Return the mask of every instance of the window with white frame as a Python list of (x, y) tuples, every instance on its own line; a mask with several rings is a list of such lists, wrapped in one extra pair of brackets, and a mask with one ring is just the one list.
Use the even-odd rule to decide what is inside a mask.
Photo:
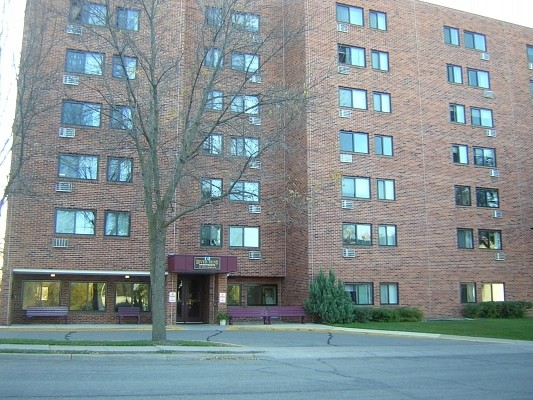
[(112, 129), (130, 130), (133, 129), (133, 120), (132, 111), (130, 107), (124, 106), (114, 106), (111, 113), (110, 124)]
[(374, 111), (388, 113), (392, 112), (391, 111), (391, 96), (389, 93), (373, 92), (373, 107)]
[(76, 22), (83, 24), (97, 26), (105, 26), (107, 22), (107, 7), (105, 4), (101, 4), (85, 2), (71, 2), (71, 15)]
[(465, 106), (460, 104), (450, 104), (449, 107), (450, 122), (455, 123), (461, 124), (465, 124), (466, 123), (465, 112)]
[(342, 179), (342, 196), (344, 197), (364, 199), (370, 199), (370, 178), (366, 177), (348, 177), (344, 176)]
[(206, 108), (208, 110), (221, 111), (223, 108), (223, 103), (224, 95), (222, 91), (214, 90), (210, 90), (207, 95)]
[(457, 231), (457, 245), (459, 249), (473, 249), (474, 246), (473, 241), (473, 231), (472, 229), (464, 228), (458, 228)]
[(369, 141), (367, 133), (358, 132), (340, 131), (340, 152), (356, 153), (360, 153), (369, 154)]
[(489, 188), (476, 187), (476, 206), (478, 207), (499, 208), (499, 189)]
[(378, 11), (370, 10), (369, 13), (369, 23), (371, 28), (374, 29), (386, 31), (387, 29), (387, 17), (386, 13)]
[(215, 68), (216, 67), (222, 67), (223, 65), (223, 59), (221, 56), (221, 50), (217, 48), (210, 48), (206, 50), (206, 52), (204, 60), (204, 66), (209, 67)]
[(214, 133), (207, 136), (204, 141), (202, 145), (202, 149), (205, 153), (213, 155), (218, 155), (222, 154), (223, 142), (223, 136), (220, 134), (216, 134)]
[(202, 225), (200, 231), (200, 246), (221, 247), (222, 245), (222, 225), (214, 225), (208, 224), (210, 225)]
[(253, 74), (257, 72), (259, 68), (260, 63), (260, 59), (259, 55), (255, 54), (238, 52), (233, 52), (231, 56), (231, 68), (234, 70), (240, 71)]
[(467, 282), (465, 283), (460, 283), (460, 297), (461, 303), (476, 303), (476, 283), (474, 282)]
[(395, 225), (378, 225), (378, 244), (381, 246), (397, 246), (397, 230)]
[(118, 7), (116, 10), (116, 25), (117, 29), (123, 30), (138, 31), (139, 29), (139, 11), (133, 9)]
[(122, 56), (114, 55), (113, 58), (112, 72), (112, 76), (116, 78), (126, 79), (126, 78), (131, 80), (136, 79), (137, 71), (137, 58), (133, 57), (126, 56)]
[(59, 161), (58, 176), (61, 178), (68, 178), (84, 180), (98, 180), (98, 157), (91, 155), (63, 154), (59, 156)]
[(260, 227), (236, 226), (229, 226), (229, 247), (236, 247), (259, 248), (260, 246)]
[(459, 46), (460, 42), (459, 35), (459, 29), (453, 27), (445, 26), (443, 28), (444, 39), (444, 43), (452, 45)]
[(462, 67), (457, 65), (448, 64), (447, 67), (447, 81), (450, 83), (458, 84), (462, 84), (463, 82), (462, 71)]
[(481, 294), (481, 302), (487, 302), (489, 301), (494, 302), (501, 301), (505, 301), (505, 292), (503, 283), (482, 283)]
[(345, 284), (345, 290), (349, 295), (355, 305), (370, 305), (374, 304), (373, 293), (373, 285), (372, 281), (367, 283), (349, 283)]
[(344, 245), (349, 245), (372, 246), (372, 228), (371, 224), (349, 223), (342, 223), (342, 239)]
[(502, 244), (501, 231), (496, 230), (478, 229), (478, 241), (480, 249), (487, 249), (498, 250), (502, 249)]
[(103, 74), (104, 54), (95, 52), (72, 50), (67, 50), (65, 71), (71, 73), (75, 73), (100, 76)]
[(107, 180), (111, 182), (115, 182), (126, 183), (132, 182), (133, 170), (133, 160), (129, 158), (113, 157), (109, 157), (107, 163)]
[(391, 201), (395, 200), (395, 181), (388, 179), (377, 179), (377, 198), (380, 200), (387, 200)]
[(75, 125), (91, 127), (99, 127), (101, 123), (101, 112), (102, 106), (101, 104), (84, 102), (70, 101), (64, 101), (62, 105), (62, 123), (71, 125)]
[(230, 142), (230, 153), (232, 156), (251, 157), (256, 157), (259, 153), (259, 139), (255, 138), (245, 137), (231, 137)]
[(380, 304), (385, 305), (395, 305), (399, 304), (399, 294), (398, 283), (380, 283)]
[(375, 154), (378, 155), (389, 156), (393, 156), (393, 137), (391, 136), (376, 135), (374, 139)]
[(207, 25), (212, 26), (218, 26), (222, 25), (223, 19), (223, 11), (221, 8), (215, 7), (206, 7), (205, 16), (205, 21)]
[(95, 229), (96, 213), (94, 210), (80, 209), (56, 209), (55, 216), (55, 234), (91, 235), (95, 235)]
[(480, 126), (488, 128), (493, 128), (493, 117), (492, 110), (488, 109), (478, 108), (471, 107), (470, 112), (471, 110), (471, 125), (476, 126)]
[(468, 147), (469, 146), (456, 144), (457, 145), (452, 145), (452, 159), (453, 163), (458, 164), (468, 164)]
[(202, 199), (206, 199), (217, 198), (222, 195), (222, 179), (214, 179), (211, 178), (207, 179), (203, 179), (200, 184), (201, 194)]
[(364, 24), (363, 9), (359, 7), (351, 6), (343, 4), (336, 4), (336, 18), (338, 22), (346, 23), (354, 25), (363, 26)]
[(455, 204), (459, 206), (471, 206), (471, 190), (470, 186), (455, 185), (454, 189), (455, 193)]
[(371, 64), (373, 69), (383, 71), (389, 71), (389, 53), (387, 52), (380, 51), (376, 50), (372, 50), (371, 55)]
[(486, 40), (485, 35), (478, 33), (466, 31), (465, 30), (464, 35), (465, 47), (467, 48), (476, 50), (484, 52), (486, 51)]
[(233, 186), (229, 194), (229, 200), (234, 201), (257, 202), (259, 201), (259, 195), (260, 187), (259, 182), (243, 181), (238, 181), (233, 183)]
[(359, 67), (365, 67), (366, 63), (365, 58), (366, 58), (365, 53), (365, 49), (360, 47), (351, 46), (338, 44), (338, 60), (339, 64), (343, 64), (348, 65)]
[(487, 89), (490, 88), (490, 83), (489, 72), (487, 71), (472, 69), (469, 68), (467, 71), (468, 75), (468, 82), (469, 86), (483, 88)]
[(241, 31), (250, 32), (259, 32), (260, 26), (260, 16), (252, 13), (232, 12), (231, 17), (232, 26), (236, 29)]
[(130, 213), (121, 211), (105, 211), (105, 226), (104, 228), (105, 236), (126, 237), (130, 236)]
[(259, 96), (253, 95), (234, 95), (231, 101), (230, 108), (231, 112), (243, 113), (253, 115), (259, 115)]
[(367, 110), (367, 91), (362, 89), (342, 88), (342, 86), (339, 90), (339, 103), (340, 107), (343, 107)]

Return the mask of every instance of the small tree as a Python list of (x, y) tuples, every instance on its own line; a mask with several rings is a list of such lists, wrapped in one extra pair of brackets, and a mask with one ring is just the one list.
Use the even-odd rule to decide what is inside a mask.
[(337, 280), (333, 271), (330, 269), (327, 277), (322, 269), (311, 283), (309, 289), (309, 299), (303, 303), (307, 313), (317, 316), (320, 321), (327, 323), (347, 323), (352, 322), (354, 317), (353, 310), (353, 304), (349, 295), (346, 291), (342, 281)]

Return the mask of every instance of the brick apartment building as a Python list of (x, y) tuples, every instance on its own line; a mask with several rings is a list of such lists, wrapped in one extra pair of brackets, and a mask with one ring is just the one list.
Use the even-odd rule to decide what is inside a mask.
[[(169, 228), (166, 247), (168, 259), (165, 297), (168, 322), (214, 322), (217, 310), (233, 306), (297, 305), (307, 298), (308, 285), (320, 269), (333, 269), (346, 286), (355, 304), (380, 307), (417, 306), (430, 318), (459, 316), (464, 303), (507, 300), (533, 300), (533, 159), (530, 155), (533, 121), (533, 29), (413, 0), (284, 1), (280, 0), (236, 2), (231, 21), (243, 20), (249, 39), (305, 23), (306, 31), (248, 80), (255, 94), (280, 81), (291, 86), (311, 81), (311, 101), (297, 126), (284, 135), (283, 144), (262, 153), (242, 174), (243, 190), (185, 216)], [(139, 36), (146, 34), (148, 22), (136, 1), (57, 1), (43, 34), (51, 48), (43, 68), (52, 79), (45, 102), (51, 106), (38, 116), (27, 137), (27, 158), (22, 167), (22, 186), (10, 198), (0, 302), (0, 324), (23, 323), (26, 307), (36, 305), (69, 306), (69, 323), (114, 323), (116, 306), (136, 304), (143, 310), (142, 321), (150, 322), (150, 282), (146, 220), (138, 162), (131, 146), (118, 139), (128, 122), (123, 108), (119, 122), (100, 103), (98, 92), (118, 89), (126, 74), (142, 85), (144, 80), (134, 57), (120, 58), (98, 32), (109, 24)], [(265, 108), (253, 113), (240, 136), (225, 131), (207, 140), (198, 158), (205, 180), (191, 180), (189, 190), (177, 192), (176, 204), (202, 193), (227, 184), (223, 172), (227, 156), (247, 156), (252, 148), (263, 146), (271, 114)], [(162, 51), (183, 55), (173, 91), (165, 100), (169, 116), (184, 105), (186, 88), (180, 77), (194, 61), (194, 25), (209, 24), (220, 0), (162, 2), (168, 22), (176, 31), (162, 41)], [(224, 61), (227, 71), (254, 64), (254, 54), (240, 54), (245, 61), (234, 63), (233, 54)], [(25, 45), (37, 11), (35, 2), (27, 2)], [(167, 135), (176, 135), (180, 125), (173, 119)], [(89, 106), (91, 118), (75, 117)]]

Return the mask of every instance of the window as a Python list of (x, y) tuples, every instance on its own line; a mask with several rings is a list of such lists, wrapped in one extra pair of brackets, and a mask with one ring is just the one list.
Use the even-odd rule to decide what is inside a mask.
[(387, 71), (389, 70), (389, 54), (386, 52), (374, 50), (372, 50), (371, 54), (371, 58), (372, 68), (376, 70)]
[(119, 158), (111, 157), (108, 158), (107, 171), (107, 180), (111, 182), (122, 182), (120, 183), (132, 182), (132, 168), (133, 160), (128, 158)]
[(105, 214), (105, 226), (104, 228), (105, 236), (128, 237), (130, 234), (130, 212), (106, 211)]
[(397, 242), (396, 233), (396, 226), (392, 225), (378, 225), (378, 244), (381, 246), (396, 246)]
[(354, 304), (359, 305), (370, 305), (374, 304), (373, 295), (373, 283), (355, 283), (351, 284), (345, 284), (345, 289), (350, 296)]
[(380, 200), (395, 200), (395, 182), (394, 180), (382, 179), (377, 179), (377, 198)]
[(139, 307), (141, 311), (150, 311), (150, 287), (149, 283), (129, 283), (131, 282), (124, 283), (116, 282), (115, 306), (115, 310), (118, 310), (118, 307)]
[(342, 197), (348, 197), (364, 199), (370, 199), (370, 178), (362, 177), (342, 177)]
[(117, 29), (135, 31), (139, 31), (139, 11), (131, 9), (119, 7), (116, 11), (116, 25)]
[(259, 152), (259, 139), (255, 138), (233, 137), (232, 136), (230, 146), (230, 153), (234, 156), (253, 157), (257, 156)]
[(207, 25), (212, 26), (218, 26), (222, 25), (223, 19), (222, 9), (221, 8), (213, 7), (206, 7), (205, 17), (206, 23)]
[(456, 104), (450, 104), (449, 106), (450, 122), (455, 123), (464, 124), (466, 123), (465, 114), (465, 109), (464, 105)]
[(481, 302), (494, 301), (492, 302), (501, 301), (505, 301), (505, 297), (504, 284), (502, 283), (483, 283), (481, 291)]
[(364, 25), (363, 18), (363, 9), (358, 7), (351, 6), (340, 4), (336, 4), (336, 17), (338, 22), (347, 23), (349, 24), (362, 26)]
[(99, 127), (101, 123), (101, 104), (70, 101), (64, 101), (62, 107), (62, 123), (66, 124), (83, 126), (94, 127)]
[(247, 292), (247, 306), (262, 306), (277, 305), (277, 285), (254, 285), (248, 287)]
[(370, 27), (374, 29), (383, 30), (387, 30), (387, 22), (386, 13), (377, 11), (371, 11), (373, 10), (369, 11), (369, 17)]
[(486, 42), (485, 35), (473, 32), (465, 31), (464, 33), (465, 47), (471, 49), (473, 49), (481, 51), (486, 51)]
[(259, 202), (259, 182), (238, 181), (234, 183), (229, 195), (229, 200), (234, 201)]
[(221, 247), (222, 243), (222, 225), (202, 225), (200, 232), (200, 242), (201, 246)]
[(496, 157), (495, 153), (496, 153), (495, 149), (491, 148), (474, 147), (474, 164), (478, 166), (496, 167)]
[(482, 88), (486, 88), (486, 89), (490, 88), (489, 72), (481, 70), (469, 69), (468, 70), (468, 83), (470, 86)]
[(360, 67), (365, 67), (366, 63), (365, 59), (366, 57), (364, 48), (357, 47), (338, 44), (338, 62), (341, 64), (345, 64)]
[(395, 305), (399, 304), (398, 287), (398, 283), (380, 283), (380, 304), (385, 305)]
[(457, 245), (459, 249), (473, 249), (473, 230), (471, 229), (466, 229), (461, 228), (457, 229)]
[(367, 110), (367, 94), (366, 90), (358, 89), (343, 88), (339, 88), (339, 103), (340, 107), (344, 107)]
[(214, 155), (218, 155), (222, 153), (222, 135), (218, 134), (211, 134), (207, 136), (202, 145), (203, 152)]
[(248, 73), (255, 73), (259, 70), (260, 60), (259, 55), (253, 54), (243, 53), (237, 52), (233, 52), (231, 58), (231, 67), (233, 70), (242, 71)]
[(233, 97), (230, 106), (230, 110), (234, 112), (249, 114), (254, 115), (259, 115), (259, 106), (258, 108), (259, 101), (259, 97), (254, 95), (237, 95)]
[(56, 212), (55, 233), (60, 234), (95, 235), (95, 211), (91, 210), (57, 209)]
[(533, 99), (533, 80), (531, 81), (530, 82), (530, 95)]
[(369, 150), (368, 139), (368, 135), (367, 133), (340, 131), (340, 152), (363, 153), (368, 154)]
[(468, 164), (468, 147), (465, 145), (452, 145), (452, 157), (453, 163), (460, 164)]
[(89, 155), (59, 155), (59, 161), (58, 176), (61, 178), (69, 178), (85, 180), (98, 180), (98, 157)]
[(206, 199), (219, 198), (222, 194), (222, 179), (205, 179), (201, 181), (201, 198)]
[(223, 106), (223, 92), (221, 91), (212, 90), (208, 92), (206, 105), (206, 109), (210, 110), (214, 110), (218, 111), (222, 110)]
[(60, 306), (60, 301), (61, 285), (60, 281), (25, 281), (22, 282), (22, 309), (25, 310), (29, 307), (36, 306)]
[(252, 32), (258, 32), (260, 27), (260, 17), (255, 14), (247, 13), (233, 12), (231, 16), (231, 21), (234, 28), (241, 31)]
[(477, 207), (482, 207), (499, 208), (499, 193), (498, 189), (476, 188), (476, 202)]
[(390, 94), (386, 93), (373, 92), (373, 99), (374, 111), (388, 113), (392, 112), (391, 111), (391, 99)]
[(502, 249), (501, 238), (501, 231), (497, 230), (481, 230), (481, 228), (478, 232), (479, 246), (480, 249), (495, 249), (497, 250)]
[(372, 229), (370, 224), (358, 224), (342, 223), (342, 237), (344, 245), (351, 245), (372, 246)]
[(130, 107), (124, 106), (114, 106), (111, 113), (110, 124), (112, 129), (130, 130), (133, 129), (133, 120), (132, 111)]
[(447, 44), (459, 46), (460, 43), (459, 38), (459, 30), (456, 28), (445, 26), (443, 28), (444, 38), (444, 42)]
[(80, 23), (89, 25), (102, 26), (106, 25), (107, 19), (107, 9), (106, 5), (102, 4), (98, 4), (86, 2), (81, 3), (79, 2), (71, 2), (72, 5), (71, 12), (75, 21)]
[(493, 119), (492, 110), (488, 109), (475, 108), (471, 108), (471, 124), (474, 126), (480, 126), (489, 128), (493, 128)]
[(470, 283), (461, 283), (460, 286), (460, 295), (461, 303), (476, 303), (476, 284), (472, 282)]
[(527, 54), (528, 62), (533, 62), (533, 46), (527, 45)]
[(392, 156), (393, 154), (393, 137), (389, 136), (376, 135), (374, 139), (375, 151), (375, 155)]
[(66, 72), (93, 75), (102, 75), (103, 71), (102, 67), (104, 63), (104, 55), (100, 53), (79, 51), (71, 50), (67, 50), (66, 59), (66, 65), (65, 70)]
[(230, 306), (237, 306), (241, 305), (241, 285), (235, 284), (228, 284), (227, 287), (227, 305)]
[(461, 66), (453, 65), (449, 65), (451, 64), (447, 65), (447, 81), (450, 83), (461, 84), (463, 83), (462, 72), (462, 68)]
[(123, 56), (119, 56), (115, 55), (117, 56), (113, 56), (112, 76), (116, 78), (120, 78), (124, 79), (127, 78), (132, 80), (136, 78), (137, 66), (137, 58), (133, 57)]
[(260, 227), (230, 226), (229, 229), (229, 247), (243, 247), (258, 248), (260, 244), (259, 238), (260, 232)]
[(69, 301), (69, 310), (74, 311), (105, 311), (106, 307), (106, 282), (70, 282)]
[(216, 48), (210, 48), (206, 50), (206, 52), (204, 60), (204, 66), (209, 67), (222, 67), (223, 63), (223, 58), (221, 57), (221, 53), (220, 49)]
[(461, 206), (471, 206), (471, 196), (470, 187), (468, 186), (462, 186), (456, 185), (455, 188), (455, 204)]

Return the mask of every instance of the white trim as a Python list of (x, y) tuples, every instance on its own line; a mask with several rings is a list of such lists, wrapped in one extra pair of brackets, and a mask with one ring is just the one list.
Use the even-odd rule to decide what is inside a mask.
[(150, 276), (150, 271), (127, 271), (105, 270), (76, 270), (54, 269), (21, 268), (15, 268), (12, 270), (13, 274), (35, 274), (78, 275), (95, 275), (118, 276), (123, 276), (127, 275), (132, 276)]

